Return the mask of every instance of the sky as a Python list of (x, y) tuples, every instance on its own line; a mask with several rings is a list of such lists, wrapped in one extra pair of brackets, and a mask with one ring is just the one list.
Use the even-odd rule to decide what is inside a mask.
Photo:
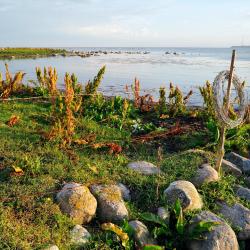
[(250, 45), (250, 0), (147, 0), (34, 0), (0, 0), (0, 46), (53, 47), (229, 47), (233, 45)]

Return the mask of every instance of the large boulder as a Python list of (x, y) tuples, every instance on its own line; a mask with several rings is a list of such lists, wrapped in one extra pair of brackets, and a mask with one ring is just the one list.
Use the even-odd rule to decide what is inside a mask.
[(239, 197), (244, 199), (248, 201), (250, 201), (250, 189), (243, 187), (239, 185), (238, 184), (235, 188), (235, 194)]
[(231, 162), (241, 169), (243, 173), (250, 174), (250, 160), (240, 155), (233, 152), (232, 152), (228, 154), (227, 154), (225, 158), (229, 161)]
[(80, 225), (76, 225), (70, 232), (70, 234), (71, 244), (76, 247), (82, 247), (88, 243), (91, 237), (90, 233), (83, 227)]
[(218, 223), (217, 225), (214, 225), (211, 231), (208, 231), (202, 234), (202, 239), (200, 240), (189, 240), (187, 243), (187, 248), (190, 250), (237, 250), (240, 248), (239, 247), (236, 236), (234, 232), (230, 226), (223, 220), (211, 212), (209, 211), (202, 211), (194, 217), (192, 218), (190, 227), (189, 228), (190, 232), (199, 222), (206, 221)]
[(245, 179), (245, 183), (248, 188), (250, 188), (250, 177), (246, 177)]
[(236, 166), (236, 165), (231, 162), (224, 159), (222, 161), (222, 170), (226, 173), (232, 174), (233, 175), (237, 177), (239, 177), (243, 174), (242, 173), (241, 169)]
[(90, 193), (89, 189), (85, 186), (77, 183), (69, 183), (65, 185), (64, 186), (61, 191), (57, 194), (56, 198), (60, 208), (63, 213), (65, 213), (72, 218), (72, 219), (75, 224), (85, 224), (91, 221), (92, 219), (95, 215), (97, 207), (97, 202), (94, 196)]
[(203, 184), (213, 182), (218, 181), (219, 177), (217, 171), (212, 167), (208, 164), (202, 164), (198, 169), (193, 179), (192, 178), (192, 183), (197, 187), (201, 187)]
[(130, 221), (129, 224), (132, 228), (134, 230), (133, 235), (135, 241), (138, 247), (141, 248), (146, 245), (151, 245), (156, 244), (155, 240), (152, 238), (150, 234), (146, 225), (141, 222), (137, 220), (133, 220), (135, 221)]
[(128, 168), (129, 168), (135, 171), (145, 175), (152, 175), (161, 173), (161, 172), (160, 168), (159, 168), (153, 164), (145, 161), (135, 161), (137, 162), (132, 162), (128, 164)]
[(218, 208), (219, 206), (218, 212), (231, 224), (233, 228), (237, 229), (238, 232), (237, 235), (240, 240), (245, 240), (250, 239), (250, 210), (242, 205), (237, 203), (232, 206), (230, 206), (224, 202), (217, 202)]
[(122, 194), (120, 188), (116, 185), (92, 185), (90, 189), (93, 194), (96, 198), (98, 202), (98, 209), (97, 207), (98, 216), (102, 222), (109, 222), (118, 223), (123, 221), (123, 220), (128, 218), (128, 211), (122, 198)]
[(121, 192), (122, 196), (122, 197), (125, 201), (129, 201), (131, 200), (131, 196), (130, 191), (128, 188), (128, 187), (121, 183), (118, 183), (117, 185), (119, 188)]
[(191, 182), (182, 180), (172, 182), (169, 186), (164, 192), (164, 195), (168, 204), (173, 205), (176, 203), (177, 199), (179, 199), (181, 203), (184, 212), (185, 211), (190, 210), (201, 209), (203, 205), (202, 199), (201, 198), (195, 187)]

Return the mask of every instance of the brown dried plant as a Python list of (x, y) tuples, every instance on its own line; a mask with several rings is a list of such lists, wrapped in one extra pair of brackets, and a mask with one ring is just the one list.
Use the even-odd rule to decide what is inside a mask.
[(70, 76), (67, 72), (64, 79), (65, 89), (64, 93), (58, 93), (56, 102), (56, 106), (55, 113), (56, 121), (54, 125), (47, 138), (52, 139), (56, 137), (59, 137), (63, 139), (63, 145), (67, 144), (71, 144), (73, 137), (75, 133), (76, 121), (75, 115), (80, 109), (82, 102), (82, 98), (79, 93), (81, 90), (81, 86), (77, 82), (77, 77), (73, 74)]
[(73, 113), (74, 108), (73, 104), (74, 96), (74, 91), (72, 83), (72, 80), (69, 74), (67, 72), (64, 79), (66, 89), (65, 90), (65, 100), (66, 118), (66, 134), (67, 138), (71, 138), (74, 133), (75, 127), (75, 119)]
[(153, 105), (153, 97), (149, 94), (143, 95), (145, 96), (140, 96), (140, 83), (138, 79), (136, 78), (135, 77), (135, 81), (133, 85), (131, 85), (132, 90), (134, 97), (134, 107), (139, 109), (142, 112), (148, 112), (152, 109)]
[(2, 78), (2, 74), (0, 77), (0, 98), (5, 99), (9, 98), (10, 95), (14, 92), (21, 88), (21, 84), (25, 73), (21, 72), (21, 71), (16, 73), (14, 77), (12, 75), (9, 70), (8, 65), (6, 62), (5, 66), (6, 70), (5, 77), (7, 79), (3, 80)]
[(135, 108), (139, 108), (140, 102), (140, 83), (138, 79), (136, 78), (135, 77), (134, 85), (131, 86), (134, 96), (134, 106)]
[(20, 120), (20, 117), (15, 115), (12, 115), (9, 120), (8, 120), (6, 124), (10, 127), (12, 127), (17, 124)]

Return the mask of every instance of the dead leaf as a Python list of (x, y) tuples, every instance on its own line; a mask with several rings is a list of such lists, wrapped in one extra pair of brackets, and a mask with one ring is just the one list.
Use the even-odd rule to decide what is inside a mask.
[(79, 145), (84, 145), (89, 144), (87, 143), (89, 142), (84, 139), (75, 139), (73, 142)]
[(169, 118), (169, 115), (166, 114), (162, 114), (160, 117), (160, 119), (165, 119)]
[(96, 174), (100, 173), (99, 172), (96, 166), (89, 166), (89, 169), (92, 171)]
[(14, 166), (12, 166), (13, 172), (12, 171), (11, 176), (20, 176), (24, 175), (24, 172), (20, 167), (12, 165)]
[(11, 116), (11, 117), (7, 122), (6, 124), (10, 127), (12, 127), (17, 124), (20, 120), (20, 118), (21, 117), (15, 115)]

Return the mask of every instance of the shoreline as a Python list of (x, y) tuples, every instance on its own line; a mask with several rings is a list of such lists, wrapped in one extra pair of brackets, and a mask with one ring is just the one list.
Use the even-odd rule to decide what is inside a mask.
[[(78, 56), (82, 58), (85, 58), (93, 56), (98, 56), (112, 54), (126, 54), (130, 55), (135, 54), (140, 55), (138, 54), (145, 55), (149, 54), (152, 52), (146, 50), (144, 51), (136, 50), (138, 51), (132, 51), (126, 50), (128, 51), (114, 50), (99, 50), (101, 49), (95, 50), (86, 51), (72, 50), (63, 49), (43, 48), (18, 48), (0, 47), (0, 60), (4, 60), (9, 59), (7, 60), (22, 59), (29, 59), (44, 58), (61, 56), (64, 57)], [(166, 50), (164, 53), (166, 55), (172, 55), (177, 56), (181, 54), (174, 51)]]

